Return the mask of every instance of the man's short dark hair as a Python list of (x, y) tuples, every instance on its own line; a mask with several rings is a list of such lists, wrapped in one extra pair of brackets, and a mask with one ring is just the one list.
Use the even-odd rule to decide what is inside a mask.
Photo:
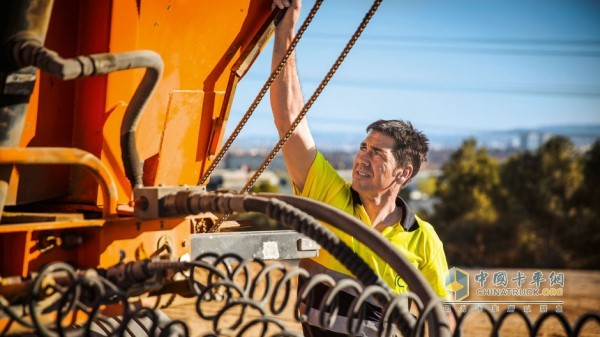
[(379, 120), (370, 124), (366, 129), (367, 133), (376, 131), (391, 137), (395, 139), (395, 145), (393, 153), (396, 160), (399, 166), (403, 167), (409, 164), (413, 165), (413, 172), (410, 178), (414, 177), (419, 171), (421, 166), (426, 160), (426, 156), (429, 149), (429, 139), (420, 131), (416, 130), (410, 122), (399, 120)]

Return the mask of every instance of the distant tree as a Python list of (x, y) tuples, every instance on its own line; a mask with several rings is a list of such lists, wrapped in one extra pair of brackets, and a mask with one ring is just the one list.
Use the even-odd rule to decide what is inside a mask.
[[(269, 218), (265, 215), (258, 213), (251, 212), (249, 213), (236, 214), (230, 219), (237, 221), (247, 227), (245, 230), (271, 230), (288, 228)], [(264, 192), (269, 193), (280, 193), (280, 186), (272, 183), (268, 180), (260, 180), (252, 186), (250, 191), (254, 193), (260, 193)]]
[(505, 189), (505, 201), (497, 204), (504, 215), (502, 221), (506, 223), (513, 223), (518, 233), (518, 246), (522, 264), (532, 264), (538, 267), (564, 267), (569, 259), (569, 255), (563, 242), (576, 213), (573, 199), (583, 180), (581, 168), (581, 159), (570, 140), (561, 136), (555, 136), (548, 140), (534, 153), (527, 152), (510, 158), (503, 166), (501, 175), (502, 185)]
[(583, 167), (584, 177), (584, 183), (582, 187), (588, 202), (590, 205), (594, 205), (600, 208), (600, 137), (594, 143), (589, 151), (585, 154)]
[(272, 193), (276, 193), (280, 192), (280, 188), (279, 185), (273, 184), (270, 181), (266, 180), (260, 180), (259, 182), (251, 187), (251, 192), (258, 193), (263, 192)]
[(435, 194), (437, 186), (437, 178), (433, 176), (429, 176), (429, 177), (422, 179), (417, 182), (417, 186), (418, 190), (422, 192), (424, 194), (431, 196)]
[(500, 180), (498, 163), (492, 158), (484, 148), (478, 149), (475, 139), (468, 139), (461, 146), (442, 167), (442, 174), (438, 179), (438, 184), (435, 195), (439, 200), (436, 206), (432, 220), (444, 243), (450, 264), (485, 265), (491, 266), (499, 264), (502, 260), (501, 256), (505, 250), (501, 248), (504, 238), (498, 236), (497, 220), (498, 216), (493, 200), (499, 192), (499, 184)]
[(600, 233), (600, 138), (598, 138), (587, 153), (585, 153), (583, 160), (583, 182), (574, 199), (575, 206), (577, 211), (573, 221), (563, 239), (563, 244), (571, 249), (573, 256), (570, 264), (574, 267), (600, 269)]

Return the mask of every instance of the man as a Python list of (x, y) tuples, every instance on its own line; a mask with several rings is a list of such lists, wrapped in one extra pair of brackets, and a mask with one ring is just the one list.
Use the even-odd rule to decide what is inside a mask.
[[(428, 149), (428, 140), (422, 133), (414, 129), (410, 123), (398, 120), (373, 122), (367, 129), (368, 135), (361, 144), (353, 165), (351, 184), (347, 184), (317, 150), (308, 125), (305, 118), (298, 126), (283, 148), (283, 155), (296, 194), (325, 202), (356, 217), (391, 241), (427, 279), (436, 293), (442, 298), (446, 297), (444, 282), (448, 270), (442, 244), (432, 226), (416, 217), (404, 201), (398, 197), (400, 191), (417, 173), (425, 160)], [(285, 134), (304, 105), (296, 67), (295, 54), (292, 54), (281, 72), (271, 87), (271, 102), (275, 123), (281, 136)], [(282, 8), (289, 7), (286, 14), (276, 29), (272, 62), (273, 69), (277, 66), (294, 38), (294, 29), (300, 14), (301, 1), (275, 0), (273, 5)], [(407, 291), (407, 285), (385, 262), (348, 234), (333, 230), (338, 236), (372, 267), (374, 271), (398, 294)], [(301, 261), (301, 265), (311, 273), (326, 273), (337, 279), (348, 277), (350, 272), (325, 251), (321, 251), (318, 258)], [(305, 335), (334, 336), (342, 335), (346, 330), (345, 313), (341, 312), (331, 331), (324, 332), (313, 326), (318, 324), (318, 302), (304, 327)], [(363, 327), (363, 334), (376, 335), (376, 323), (382, 310), (376, 305), (372, 305), (368, 311), (367, 323)], [(349, 294), (341, 300), (350, 303), (355, 294)]]

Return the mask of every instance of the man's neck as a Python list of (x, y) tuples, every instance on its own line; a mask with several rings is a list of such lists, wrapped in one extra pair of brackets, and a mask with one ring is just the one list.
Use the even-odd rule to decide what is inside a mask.
[(399, 222), (402, 216), (402, 209), (396, 205), (396, 195), (394, 194), (386, 193), (386, 194), (374, 196), (359, 195), (362, 203), (374, 229), (381, 231), (386, 228)]

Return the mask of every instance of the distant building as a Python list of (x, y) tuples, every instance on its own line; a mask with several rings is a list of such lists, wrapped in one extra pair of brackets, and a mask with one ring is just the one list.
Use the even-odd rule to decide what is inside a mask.
[[(207, 188), (209, 190), (226, 190), (241, 191), (254, 173), (254, 171), (250, 171), (246, 169), (215, 169), (210, 178)], [(289, 188), (275, 172), (266, 170), (261, 175), (255, 183), (255, 185), (259, 185), (261, 182), (266, 181), (273, 186), (279, 186), (282, 192), (285, 192), (286, 187)]]
[(537, 149), (547, 141), (552, 136), (551, 134), (538, 131), (527, 131), (520, 134), (520, 149), (524, 151), (532, 151)]

